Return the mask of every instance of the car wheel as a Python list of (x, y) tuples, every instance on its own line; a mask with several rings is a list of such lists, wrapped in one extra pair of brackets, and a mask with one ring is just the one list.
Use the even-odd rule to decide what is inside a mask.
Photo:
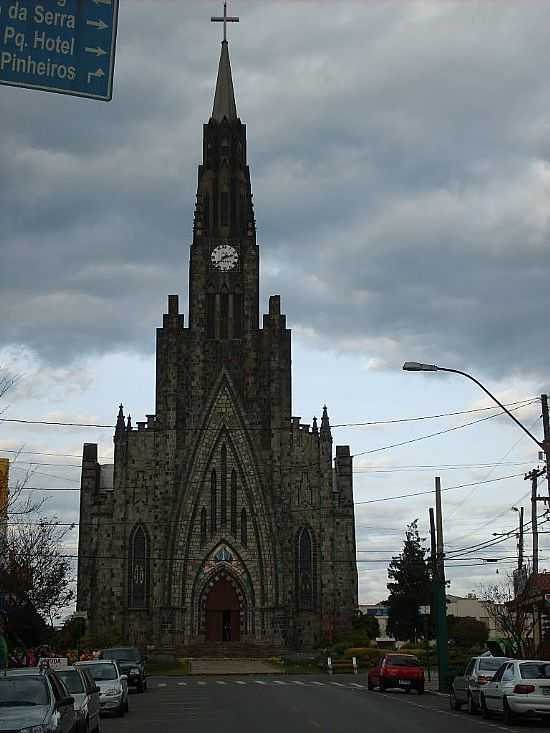
[(471, 693), (468, 693), (467, 702), (467, 707), (468, 713), (472, 715), (477, 713), (477, 707), (473, 700)]
[(374, 690), (374, 685), (368, 679), (367, 684), (368, 691), (369, 690)]
[(462, 707), (462, 704), (457, 700), (455, 692), (453, 688), (452, 687), (450, 693), (449, 697), (449, 701), (451, 709), (455, 711), (460, 711)]
[(503, 702), (503, 715), (504, 723), (508, 725), (512, 725), (516, 720), (516, 716), (510, 708), (508, 703), (506, 697), (504, 697)]
[(486, 701), (484, 695), (481, 695), (480, 700), (480, 707), (483, 718), (487, 719), (491, 717), (491, 711), (487, 708)]
[(386, 684), (384, 681), (380, 680), (379, 685), (379, 691), (384, 692), (386, 691)]
[(126, 700), (124, 704), (124, 713), (128, 713), (129, 711), (129, 707), (128, 698), (126, 698)]
[(118, 717), (123, 717), (125, 712), (125, 707), (123, 702), (121, 701), (120, 705), (114, 714)]
[(425, 690), (425, 687), (423, 682), (417, 689), (417, 691), (419, 695), (423, 695)]

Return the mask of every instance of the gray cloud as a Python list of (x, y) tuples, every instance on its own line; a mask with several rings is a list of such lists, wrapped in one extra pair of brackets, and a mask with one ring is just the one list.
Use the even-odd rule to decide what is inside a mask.
[[(381, 364), (397, 364), (404, 358), (447, 359), (503, 376), (519, 371), (541, 374), (547, 365), (543, 336), (549, 304), (550, 99), (544, 74), (550, 60), (550, 33), (540, 4), (374, 3), (341, 2), (327, 15), (324, 4), (266, 2), (233, 4), (243, 23), (232, 30), (232, 58), (239, 111), (249, 128), (249, 151), (263, 259), (263, 292), (281, 292), (290, 323), (328, 349), (363, 351)], [(218, 29), (210, 28), (205, 4), (156, 3), (144, 0), (121, 9), (114, 101), (109, 104), (3, 88), (0, 199), (3, 203), (0, 340), (27, 346), (52, 363), (123, 349), (150, 351), (168, 292), (186, 293), (187, 256), (203, 123), (210, 113), (218, 49)]]

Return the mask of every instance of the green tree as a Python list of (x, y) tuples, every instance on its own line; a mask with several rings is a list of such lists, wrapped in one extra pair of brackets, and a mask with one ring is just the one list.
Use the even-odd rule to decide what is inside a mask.
[(420, 538), (417, 526), (418, 519), (407, 526), (402, 553), (393, 557), (388, 569), (388, 576), (390, 580), (387, 585), (390, 594), (388, 598), (389, 613), (388, 630), (396, 639), (404, 641), (416, 641), (419, 636), (424, 634), (424, 622), (419, 612), (420, 605), (430, 605), (431, 589), (431, 582), (429, 566), (427, 559), (428, 550), (424, 545), (424, 538)]
[(357, 611), (353, 619), (352, 624), (353, 631), (363, 632), (366, 638), (373, 640), (380, 636), (380, 629), (378, 619), (374, 616), (364, 614), (359, 611)]
[(449, 614), (448, 619), (448, 634), (449, 640), (454, 642), (457, 647), (463, 648), (480, 647), (484, 646), (488, 638), (489, 632), (487, 625), (483, 622), (471, 617), (457, 617)]

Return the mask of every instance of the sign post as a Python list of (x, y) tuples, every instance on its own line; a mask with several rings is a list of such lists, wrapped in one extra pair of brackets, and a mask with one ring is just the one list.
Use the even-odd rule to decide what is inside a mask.
[(107, 101), (112, 98), (112, 90), (119, 0), (0, 0), (0, 83), (20, 87), (55, 92)]

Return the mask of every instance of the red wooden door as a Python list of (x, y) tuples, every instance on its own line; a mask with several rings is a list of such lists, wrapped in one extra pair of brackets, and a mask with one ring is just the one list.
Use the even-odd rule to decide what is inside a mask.
[(223, 612), (214, 610), (206, 610), (206, 641), (222, 641), (222, 622)]
[[(238, 597), (232, 584), (227, 579), (221, 579), (213, 586), (208, 595), (206, 603), (206, 641), (236, 641), (240, 640), (240, 606)], [(224, 627), (224, 617), (225, 619), (225, 630)]]

